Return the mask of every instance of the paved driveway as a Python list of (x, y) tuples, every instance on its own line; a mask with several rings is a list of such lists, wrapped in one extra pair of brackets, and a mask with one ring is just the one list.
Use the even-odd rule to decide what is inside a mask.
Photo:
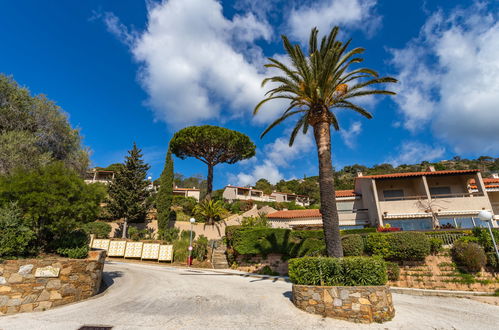
[(362, 325), (310, 315), (294, 307), (289, 299), (290, 295), (291, 285), (284, 282), (221, 274), (208, 271), (189, 270), (140, 264), (110, 263), (105, 266), (107, 279), (113, 281), (112, 285), (101, 295), (80, 303), (64, 306), (44, 312), (29, 313), (0, 317), (0, 329), (6, 330), (17, 329), (54, 329), (75, 330), (84, 325), (105, 325), (112, 326), (116, 329), (242, 329), (257, 328), (264, 329), (279, 328), (284, 329), (331, 328), (428, 329), (432, 328), (445, 329), (499, 329), (499, 307), (485, 304), (466, 299), (394, 295), (396, 315), (393, 321), (382, 324)]

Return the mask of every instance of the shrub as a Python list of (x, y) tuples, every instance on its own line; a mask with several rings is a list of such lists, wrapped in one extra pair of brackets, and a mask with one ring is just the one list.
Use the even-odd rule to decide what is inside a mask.
[(378, 233), (368, 234), (366, 241), (366, 251), (372, 255), (377, 255), (389, 260), (422, 260), (430, 254), (430, 243), (428, 238), (424, 233), (410, 232), (403, 232), (390, 234)]
[(463, 270), (469, 272), (478, 272), (485, 266), (486, 262), (486, 256), (484, 251), (482, 247), (476, 243), (460, 241), (459, 240), (454, 243), (452, 250), (452, 256), (455, 263)]
[(177, 196), (173, 196), (173, 205), (181, 208), (183, 212), (189, 216), (191, 216), (194, 214), (193, 211), (197, 203), (196, 199), (192, 197)]
[(428, 237), (422, 233), (412, 232), (402, 232), (402, 233), (389, 234), (389, 239), (391, 251), (392, 256), (388, 259), (399, 260), (424, 260), (424, 258), (430, 254), (430, 243)]
[(172, 243), (179, 238), (180, 229), (175, 227), (170, 227), (163, 230), (159, 231), (158, 235), (159, 237), (159, 239), (163, 240), (167, 243), (170, 244)]
[(61, 248), (57, 249), (57, 253), (61, 255), (69, 258), (78, 259), (83, 259), (87, 257), (89, 249), (87, 245), (75, 248)]
[(479, 238), (478, 238), (474, 236), (463, 236), (454, 242), (454, 243), (458, 241), (468, 243), (475, 243), (479, 244)]
[[(476, 243), (480, 244), (484, 249), (487, 252), (491, 252), (495, 251), (490, 233), (488, 229), (482, 228), (474, 228), (472, 232), (474, 237), (476, 238)], [(493, 234), (496, 241), (497, 242), (499, 242), (499, 230), (497, 229), (492, 229)]]
[(84, 224), (82, 227), (85, 232), (90, 235), (91, 234), (95, 235), (95, 238), (99, 238), (101, 239), (108, 238), (112, 228), (108, 223), (96, 221), (97, 222), (92, 222)]
[(245, 200), (243, 201), (235, 201), (230, 205), (230, 209), (231, 213), (235, 213), (233, 214), (245, 212), (250, 210), (253, 208), (254, 202), (250, 200)]
[(497, 256), (495, 252), (486, 252), (487, 265), (493, 269), (494, 270), (499, 270), (499, 261)]
[(290, 256), (294, 257), (315, 256), (326, 256), (326, 248), (324, 242), (320, 240), (309, 238), (311, 239), (306, 239), (295, 245), (297, 247), (291, 251)]
[(35, 238), (35, 234), (26, 224), (22, 216), (21, 211), (15, 203), (10, 203), (0, 208), (0, 257), (9, 257), (24, 256), (32, 252), (32, 244)]
[(400, 276), (400, 268), (398, 264), (393, 262), (386, 262), (388, 280), (393, 281), (398, 281)]
[(381, 233), (374, 233), (367, 236), (366, 243), (365, 247), (368, 254), (376, 256), (380, 256), (386, 259), (392, 258), (393, 254), (390, 244), (389, 239), (390, 235)]
[(387, 281), (387, 270), (385, 261), (380, 258), (370, 257), (347, 257), (342, 259), (342, 273), (343, 285), (350, 286), (384, 285)]
[(208, 244), (209, 242), (207, 237), (203, 235), (200, 235), (193, 245), (193, 256), (199, 261), (203, 261), (206, 259), (208, 252)]
[(344, 256), (360, 256), (363, 254), (364, 250), (364, 242), (361, 235), (353, 234), (353, 235), (349, 235), (342, 237), (342, 242), (343, 252)]
[(302, 258), (289, 260), (289, 273), (290, 279), (294, 284), (311, 285), (336, 286), (353, 286), (384, 285), (387, 281), (386, 264), (381, 258), (365, 257), (352, 257), (338, 258), (316, 257), (306, 257)]
[(443, 243), (444, 243), (442, 239), (434, 237), (430, 237), (429, 239), (430, 247), (430, 253), (433, 255), (435, 255), (442, 251)]
[(180, 239), (173, 242), (174, 258), (174, 260), (180, 262), (184, 262), (187, 260), (189, 253), (188, 249), (189, 245), (189, 240), (184, 239)]
[(51, 250), (58, 252), (59, 249), (72, 249), (84, 247), (88, 246), (89, 240), (89, 236), (85, 231), (81, 230), (72, 230), (74, 231), (69, 231), (62, 236), (55, 240), (50, 243)]
[(244, 217), (241, 222), (241, 226), (246, 227), (265, 227), (270, 228), (271, 226), (266, 215), (264, 214), (259, 214), (258, 216), (254, 217)]
[(376, 232), (376, 228), (362, 228), (358, 229), (348, 229), (340, 230), (340, 234), (342, 235), (355, 234), (361, 234), (374, 233)]
[(196, 236), (196, 233), (194, 231), (186, 230), (182, 230), (181, 235), (180, 233), (180, 238), (181, 240), (185, 240), (189, 241), (190, 239), (190, 235), (192, 231), (192, 238), (193, 242)]
[(304, 285), (338, 286), (343, 284), (341, 276), (342, 267), (341, 264), (341, 259), (336, 258), (316, 257), (306, 257), (302, 258), (289, 260), (288, 267), (288, 271), (291, 282), (295, 284)]

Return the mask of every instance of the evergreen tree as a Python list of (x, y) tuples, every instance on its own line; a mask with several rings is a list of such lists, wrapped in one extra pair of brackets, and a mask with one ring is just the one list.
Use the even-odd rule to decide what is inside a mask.
[(147, 172), (150, 167), (142, 159), (141, 151), (134, 142), (132, 150), (128, 151), (128, 155), (125, 160), (124, 166), (117, 171), (114, 178), (109, 187), (109, 199), (108, 206), (109, 210), (114, 217), (124, 219), (124, 223), (122, 237), (126, 238), (128, 222), (144, 219), (147, 211), (147, 207), (145, 201), (150, 192), (146, 189), (149, 183), (146, 179)]
[(166, 157), (165, 165), (162, 173), (159, 180), (160, 187), (156, 197), (156, 203), (158, 223), (158, 228), (160, 236), (166, 231), (170, 217), (173, 198), (174, 172), (174, 165), (171, 152), (169, 147)]

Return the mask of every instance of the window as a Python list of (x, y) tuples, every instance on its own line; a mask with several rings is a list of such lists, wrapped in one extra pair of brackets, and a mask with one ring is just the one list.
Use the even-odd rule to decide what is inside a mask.
[(354, 201), (349, 201), (347, 202), (337, 202), (337, 206), (338, 212), (343, 213), (353, 213)]
[(397, 189), (393, 190), (383, 190), (383, 195), (385, 200), (402, 200), (404, 196), (404, 191), (401, 189)]
[(438, 195), (449, 195), (451, 194), (451, 190), (450, 187), (430, 187), (429, 189), (430, 191), (430, 195), (433, 197), (437, 197), (438, 199)]
[(391, 220), (384, 220), (385, 225), (386, 224), (390, 224), (391, 227), (395, 227), (400, 228), (404, 231), (423, 230), (431, 230), (432, 228), (432, 222), (430, 218), (422, 218), (420, 219), (413, 219)]

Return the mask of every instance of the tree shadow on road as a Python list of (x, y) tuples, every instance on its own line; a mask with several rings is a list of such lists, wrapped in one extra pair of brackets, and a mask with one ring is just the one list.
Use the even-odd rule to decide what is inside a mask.
[(124, 273), (121, 271), (104, 271), (102, 276), (102, 280), (100, 288), (98, 294), (105, 292), (106, 290), (114, 284), (114, 279), (120, 277), (122, 277)]

